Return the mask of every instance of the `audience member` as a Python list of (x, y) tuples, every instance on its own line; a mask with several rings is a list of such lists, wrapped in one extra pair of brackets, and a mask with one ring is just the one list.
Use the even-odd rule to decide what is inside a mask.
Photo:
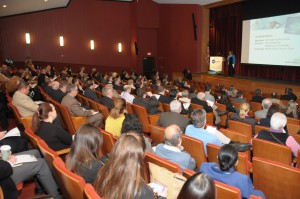
[(270, 121), (273, 114), (280, 111), (279, 107), (276, 105), (271, 105), (267, 112), (267, 114), (265, 118), (261, 118), (259, 122), (259, 125), (264, 126), (270, 127)]
[(181, 102), (180, 102), (177, 100), (173, 100), (170, 104), (170, 112), (162, 112), (158, 120), (157, 125), (165, 128), (171, 125), (171, 124), (175, 124), (179, 126), (182, 132), (186, 132), (185, 131), (186, 126), (189, 124), (189, 119), (186, 117), (180, 114), (182, 107)]
[(221, 95), (221, 97), (219, 101), (218, 102), (218, 103), (226, 105), (226, 111), (236, 113), (237, 110), (235, 108), (230, 102), (229, 100), (228, 93), (226, 92), (222, 92)]
[(74, 97), (76, 96), (78, 92), (78, 88), (76, 85), (72, 84), (73, 85), (69, 85), (67, 89), (67, 93), (63, 99), (62, 100), (61, 104), (67, 107), (69, 111), (72, 116), (86, 116), (87, 118), (88, 123), (92, 124), (98, 127), (101, 127), (102, 125), (103, 116), (102, 113), (97, 112), (93, 110), (87, 110), (84, 108), (82, 108), (80, 102)]
[(109, 117), (106, 119), (105, 124), (105, 130), (113, 134), (114, 135), (119, 136), (121, 133), (122, 124), (125, 118), (124, 112), (125, 114), (126, 112), (126, 101), (122, 98), (114, 101), (114, 107), (115, 108), (111, 109)]
[(72, 79), (71, 77), (71, 82), (68, 83), (71, 84), (75, 84), (76, 85), (78, 89), (78, 93), (82, 95), (84, 95), (84, 91), (82, 85), (80, 83), (79, 79), (77, 77), (73, 77)]
[(32, 120), (32, 128), (34, 132), (46, 142), (49, 147), (55, 151), (57, 151), (68, 148), (71, 146), (72, 141), (72, 137), (70, 133), (65, 130), (59, 125), (53, 124), (53, 122), (56, 118), (57, 117), (57, 113), (54, 106), (48, 103), (44, 103), (39, 106), (39, 107), (35, 114), (33, 115)]
[(268, 110), (272, 104), (272, 101), (268, 98), (264, 99), (263, 98), (262, 104), (263, 110), (256, 111), (255, 113), (255, 117), (258, 118), (266, 118)]
[(239, 114), (235, 113), (231, 114), (229, 118), (232, 120), (239, 121), (250, 124), (252, 127), (252, 133), (254, 136), (254, 127), (256, 123), (257, 125), (257, 121), (253, 118), (249, 117), (248, 114), (250, 110), (250, 106), (249, 103), (242, 103), (240, 107), (240, 109)]
[(255, 137), (261, 139), (262, 139), (280, 144), (285, 145), (291, 148), (292, 152), (292, 154), (296, 157), (297, 157), (297, 153), (300, 148), (300, 144), (293, 138), (295, 137), (290, 136), (284, 129), (287, 123), (287, 119), (285, 115), (283, 113), (277, 112), (272, 115), (270, 123), (270, 127), (269, 131), (265, 130), (261, 130)]
[(283, 100), (289, 100), (287, 101), (292, 100), (296, 101), (297, 99), (297, 97), (293, 92), (292, 88), (286, 88), (285, 90), (285, 94), (283, 95), (281, 95), (280, 99)]
[(165, 129), (165, 143), (163, 144), (158, 144), (155, 148), (154, 150), (157, 155), (163, 158), (176, 163), (179, 164), (182, 171), (185, 169), (190, 169), (192, 170), (196, 168), (196, 164), (195, 160), (191, 155), (186, 152), (182, 152), (183, 148), (181, 144), (182, 142), (181, 135), (182, 133), (179, 127), (179, 126), (172, 124)]
[(204, 173), (198, 172), (191, 177), (187, 179), (187, 180), (183, 186), (177, 198), (178, 199), (215, 199), (216, 197), (216, 191), (215, 184), (212, 178), (208, 175)]
[(203, 106), (204, 110), (209, 113), (209, 112), (213, 112), (213, 108), (210, 106), (209, 105), (206, 101), (205, 98), (205, 93), (201, 92), (200, 91), (197, 95), (197, 98), (193, 98), (191, 99), (191, 103), (198, 104), (202, 106)]
[(62, 80), (59, 85), (59, 89), (55, 90), (54, 91), (51, 95), (50, 93), (50, 95), (53, 99), (59, 103), (61, 103), (61, 102), (63, 98), (66, 94), (67, 89), (68, 85), (68, 82), (66, 80)]
[(121, 132), (123, 134), (129, 132), (134, 132), (142, 134), (144, 137), (146, 148), (147, 151), (155, 153), (154, 152), (152, 148), (151, 143), (148, 138), (143, 135), (143, 129), (142, 125), (139, 120), (137, 116), (134, 114), (127, 114), (123, 122)]
[(12, 103), (18, 110), (22, 118), (23, 117), (32, 116), (37, 110), (38, 109), (38, 105), (34, 103), (34, 101), (28, 96), (30, 87), (29, 88), (29, 84), (23, 81), (19, 81), (21, 82), (18, 84), (17, 90), (14, 94), (13, 96)]
[(181, 93), (181, 96), (178, 100), (184, 103), (186, 103), (190, 104), (191, 103), (191, 99), (188, 98), (189, 94), (189, 91), (185, 90), (184, 89)]
[(225, 144), (230, 144), (234, 145), (237, 149), (239, 151), (243, 152), (248, 150), (252, 147), (251, 146), (250, 144), (246, 144), (234, 142), (229, 138), (225, 136), (222, 132), (219, 131), (215, 128), (207, 127), (209, 128), (205, 129), (206, 123), (206, 114), (205, 110), (201, 109), (196, 109), (198, 110), (194, 110), (191, 114), (191, 118), (192, 124), (187, 126), (185, 134), (194, 138), (202, 141), (203, 143), (205, 153), (207, 154), (207, 151), (206, 146), (209, 142), (209, 144), (213, 144), (219, 146), (221, 146)]
[(246, 101), (243, 97), (243, 93), (240, 91), (238, 91), (235, 98), (231, 98), (232, 101), (238, 103), (245, 103)]
[[(15, 187), (19, 183), (34, 177), (36, 177), (48, 194), (52, 195), (52, 198), (57, 199), (61, 199), (62, 197), (58, 192), (58, 187), (46, 162), (43, 158), (42, 159), (38, 150), (28, 150), (30, 151), (25, 151), (21, 153), (17, 153), (10, 156), (8, 162), (1, 160), (0, 161), (1, 174), (5, 171), (10, 171), (7, 173), (7, 177), (9, 176), (13, 181)], [(37, 161), (25, 163), (16, 167), (12, 167), (11, 165), (15, 164), (17, 160), (16, 156), (21, 155), (26, 155), (24, 154), (35, 156)], [(6, 194), (15, 196), (18, 194), (13, 187), (12, 183), (9, 179), (5, 185), (8, 186), (3, 188), (2, 183), (0, 183), (5, 196)]]
[(133, 104), (136, 104), (145, 107), (149, 115), (160, 113), (159, 109), (158, 108), (159, 103), (155, 96), (153, 96), (151, 92), (146, 92), (144, 89), (140, 88), (138, 89), (137, 90), (137, 97), (133, 100)]
[(68, 159), (66, 161), (66, 167), (73, 172), (80, 176), (84, 178), (85, 182), (93, 184), (96, 178), (99, 171), (105, 163), (105, 156), (101, 158), (99, 156), (100, 151), (102, 150), (103, 138), (102, 134), (100, 130), (94, 126), (89, 124), (83, 124), (77, 131), (75, 135), (74, 139)]
[(130, 85), (126, 85), (124, 87), (124, 91), (121, 93), (121, 97), (127, 101), (125, 102), (127, 102), (131, 104), (132, 104), (135, 97), (136, 96), (131, 95), (130, 92), (131, 94), (131, 89), (132, 89)]
[(230, 97), (235, 98), (237, 94), (238, 91), (236, 90), (234, 85), (231, 85), (229, 88), (229, 90), (227, 92), (229, 96)]
[(295, 118), (296, 119), (300, 118), (300, 113), (298, 109), (298, 103), (294, 102), (296, 101), (290, 100), (286, 108), (287, 109), (285, 113), (287, 117)]
[(145, 175), (145, 166), (143, 161), (145, 154), (145, 142), (142, 134), (132, 132), (128, 132), (121, 135), (115, 144), (107, 162), (98, 174), (97, 178), (95, 181), (95, 189), (99, 195), (103, 198), (111, 198), (112, 196), (119, 199), (124, 198), (136, 199), (141, 198), (150, 199), (154, 199), (155, 197), (153, 192), (144, 179)]
[(253, 185), (249, 176), (244, 174), (242, 174), (234, 170), (234, 167), (237, 165), (238, 161), (238, 154), (237, 150), (232, 146), (227, 144), (223, 146), (222, 146), (218, 154), (218, 163), (211, 162), (211, 163), (206, 162), (202, 163), (200, 170), (200, 172), (206, 173), (207, 174), (215, 180), (219, 181), (226, 184), (239, 188), (241, 192), (242, 196), (242, 198), (249, 198), (250, 195), (254, 195), (263, 197), (264, 199), (266, 198), (263, 192), (254, 189)]
[(121, 80), (120, 76), (116, 76), (113, 81), (114, 82), (113, 85), (113, 89), (121, 91), (123, 91), (123, 86), (120, 85), (121, 81)]
[(101, 104), (106, 105), (104, 106), (108, 107), (109, 111), (111, 111), (113, 109), (114, 105), (113, 98), (112, 100), (113, 96), (113, 88), (111, 86), (107, 85), (104, 87), (103, 87), (102, 91), (103, 97), (101, 99)]
[(262, 93), (261, 89), (256, 89), (255, 94), (255, 96), (253, 96), (251, 101), (254, 102), (262, 103), (262, 102), (264, 98), (263, 96), (262, 98)]
[(89, 78), (87, 81), (87, 86), (84, 92), (84, 95), (88, 98), (96, 102), (100, 103), (101, 100), (100, 100), (95, 92), (95, 90), (98, 86), (99, 85), (95, 84), (93, 79)]

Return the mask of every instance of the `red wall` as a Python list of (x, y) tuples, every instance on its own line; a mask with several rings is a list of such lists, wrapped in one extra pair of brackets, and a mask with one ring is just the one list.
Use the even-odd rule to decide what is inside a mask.
[[(203, 14), (203, 7), (196, 5), (172, 5), (164, 4), (160, 6), (160, 25), (158, 43), (159, 41), (158, 62), (158, 66), (162, 71), (170, 74), (173, 70), (177, 72), (181, 71), (185, 68), (189, 68), (193, 72), (200, 72), (201, 64), (201, 27), (200, 20)], [(197, 41), (194, 40), (194, 36), (192, 18), (192, 13), (195, 13), (195, 20), (198, 27), (197, 29), (198, 37)]]
[[(51, 63), (57, 67), (62, 63), (62, 65), (70, 64), (75, 66), (84, 65), (88, 67), (96, 66), (100, 71), (120, 71), (123, 69), (135, 68), (138, 72), (142, 72), (142, 58), (147, 56), (147, 52), (151, 52), (156, 61), (158, 70), (164, 72), (180, 71), (185, 67), (191, 68), (193, 72), (199, 71), (199, 64), (201, 49), (200, 32), (198, 23), (198, 41), (194, 41), (192, 22), (192, 13), (196, 14), (196, 22), (201, 20), (202, 14), (202, 7), (197, 5), (172, 5), (158, 4), (150, 0), (141, 0), (133, 3), (106, 1), (84, 0), (74, 0), (69, 3), (67, 8), (58, 9), (14, 16), (0, 19), (1, 34), (0, 45), (2, 52), (1, 59), (9, 57), (16, 61), (22, 62), (27, 56), (31, 56), (36, 63)], [(31, 33), (31, 45), (25, 45), (25, 32)], [(95, 50), (89, 50), (89, 44), (90, 39), (95, 39)], [(64, 47), (59, 46), (59, 36), (64, 35), (65, 43)], [(123, 53), (117, 52), (117, 43), (122, 41), (123, 47)], [(134, 42), (138, 42), (139, 54), (135, 55)]]

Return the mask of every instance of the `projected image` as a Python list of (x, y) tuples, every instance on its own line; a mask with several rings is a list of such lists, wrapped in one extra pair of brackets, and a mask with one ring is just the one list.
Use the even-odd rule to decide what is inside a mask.
[(300, 66), (300, 13), (296, 13), (294, 14), (284, 15), (280, 16), (276, 16), (265, 18), (243, 21), (242, 44), (242, 52), (241, 61), (242, 63), (257, 64), (271, 65), (290, 66)]
[(285, 28), (285, 31), (284, 32), (289, 34), (293, 34), (300, 35), (300, 17), (289, 17), (287, 20)]

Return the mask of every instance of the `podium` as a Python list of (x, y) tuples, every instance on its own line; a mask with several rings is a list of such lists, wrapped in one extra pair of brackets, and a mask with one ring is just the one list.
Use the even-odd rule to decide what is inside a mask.
[(221, 73), (223, 71), (223, 67), (225, 59), (224, 57), (220, 56), (210, 56), (210, 61), (209, 70), (214, 71), (217, 73)]

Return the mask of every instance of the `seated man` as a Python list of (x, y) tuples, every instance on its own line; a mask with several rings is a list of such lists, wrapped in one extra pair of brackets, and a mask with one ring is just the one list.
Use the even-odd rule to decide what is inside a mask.
[(100, 101), (101, 103), (102, 104), (106, 106), (107, 108), (108, 106), (109, 111), (114, 108), (114, 103), (113, 99), (112, 99), (114, 95), (113, 91), (113, 87), (109, 84), (104, 87), (103, 86), (102, 92), (103, 96)]
[(170, 91), (170, 95), (168, 96), (159, 97), (158, 101), (162, 103), (169, 104), (175, 99), (177, 99), (177, 90), (175, 89), (171, 89)]
[[(18, 193), (15, 187), (18, 183), (25, 181), (36, 176), (39, 181), (48, 194), (52, 195), (52, 198), (57, 199), (63, 198), (58, 192), (58, 187), (46, 162), (40, 155), (37, 150), (31, 150), (20, 153), (16, 154), (10, 156), (8, 161), (0, 160), (1, 175), (0, 184), (2, 188), (4, 194), (4, 198), (12, 199), (17, 198)], [(25, 163), (19, 166), (15, 167), (10, 166), (17, 162), (16, 155), (23, 155), (26, 154), (31, 155), (36, 157), (37, 161)], [(4, 175), (1, 174), (6, 174)]]
[(204, 110), (207, 112), (213, 112), (213, 108), (211, 106), (210, 107), (206, 101), (205, 97), (205, 93), (201, 92), (200, 91), (197, 95), (197, 98), (193, 98), (191, 99), (191, 103), (196, 104), (203, 106)]
[(173, 124), (174, 125), (171, 125), (165, 129), (165, 144), (159, 144), (154, 148), (155, 154), (165, 159), (176, 163), (180, 165), (181, 170), (187, 169), (191, 169), (192, 170), (196, 168), (196, 163), (194, 158), (189, 154), (181, 151), (183, 147), (181, 145), (182, 139), (181, 141), (181, 136), (182, 132), (178, 126)]
[(87, 86), (84, 92), (84, 96), (85, 96), (90, 99), (99, 103), (102, 101), (98, 98), (98, 97), (94, 90), (95, 90), (98, 85), (94, 83), (93, 79), (89, 78), (87, 81)]
[(189, 119), (186, 117), (180, 114), (182, 107), (181, 102), (180, 102), (177, 100), (173, 100), (170, 104), (170, 111), (172, 112), (162, 112), (159, 119), (157, 123), (157, 125), (165, 128), (171, 125), (171, 124), (175, 124), (179, 126), (182, 132), (186, 132), (185, 131), (186, 126), (189, 124)]
[(243, 93), (240, 91), (238, 91), (236, 95), (236, 97), (231, 99), (233, 102), (240, 103), (245, 103), (246, 101), (243, 97)]
[(37, 110), (38, 109), (38, 105), (34, 103), (34, 101), (28, 96), (30, 87), (29, 84), (21, 80), (17, 87), (17, 91), (15, 92), (13, 96), (12, 103), (18, 110), (22, 117), (32, 116)]
[(233, 142), (230, 138), (226, 137), (223, 133), (219, 131), (215, 128), (209, 127), (205, 130), (206, 120), (206, 114), (205, 110), (201, 109), (197, 109), (192, 112), (191, 115), (192, 124), (187, 126), (186, 129), (185, 134), (194, 138), (202, 141), (204, 146), (205, 153), (207, 154), (206, 146), (208, 143), (218, 145), (216, 146), (221, 146), (225, 144), (233, 144), (237, 149), (237, 150), (242, 152), (245, 151), (249, 150), (252, 146), (249, 144), (245, 144)]
[(264, 99), (262, 102), (263, 110), (256, 111), (255, 113), (255, 117), (258, 118), (266, 118), (268, 110), (272, 104), (272, 101), (268, 98)]
[(293, 92), (292, 88), (288, 88), (285, 90), (285, 94), (283, 95), (281, 95), (280, 99), (283, 100), (292, 100), (296, 101), (297, 99), (297, 97)]
[(78, 88), (76, 85), (72, 84), (73, 85), (69, 85), (67, 89), (67, 93), (63, 99), (61, 103), (63, 105), (67, 107), (72, 117), (73, 116), (86, 116), (87, 118), (88, 123), (92, 124), (98, 127), (101, 127), (102, 125), (103, 116), (102, 113), (97, 113), (96, 111), (92, 110), (87, 110), (84, 108), (82, 108), (80, 102), (76, 99), (75, 98), (78, 92)]
[(158, 110), (159, 103), (155, 96), (153, 96), (151, 92), (146, 92), (144, 89), (140, 88), (137, 91), (137, 97), (133, 100), (133, 104), (136, 104), (142, 106), (146, 108), (148, 114), (150, 115), (160, 113), (159, 108)]
[(264, 99), (264, 97), (262, 97), (262, 93), (261, 89), (256, 89), (255, 94), (256, 95), (252, 97), (251, 101), (254, 102), (262, 103), (262, 102)]
[(131, 92), (131, 87), (130, 85), (126, 85), (124, 86), (124, 90), (121, 94), (121, 97), (126, 100), (126, 102), (130, 103), (131, 104), (132, 104), (135, 97), (136, 96), (134, 96), (130, 94)]
[(61, 102), (63, 98), (66, 94), (68, 83), (66, 80), (62, 80), (64, 81), (61, 81), (59, 85), (59, 89), (55, 90), (54, 91), (51, 95), (50, 93), (50, 95), (53, 99), (59, 103), (61, 103)]

